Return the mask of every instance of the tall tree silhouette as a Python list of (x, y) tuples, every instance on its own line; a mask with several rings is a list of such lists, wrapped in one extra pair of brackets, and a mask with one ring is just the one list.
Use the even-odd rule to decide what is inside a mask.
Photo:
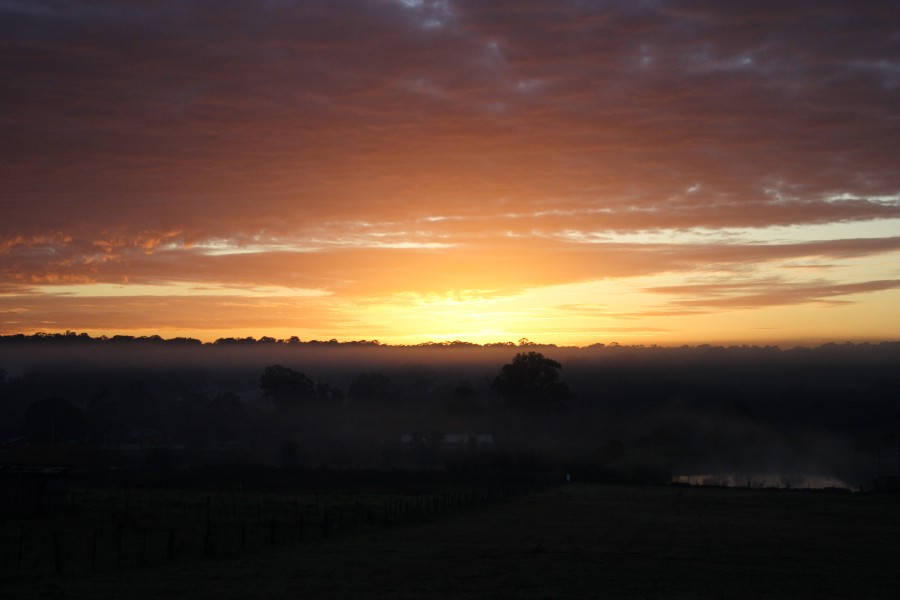
[(493, 383), (493, 389), (510, 408), (527, 411), (544, 410), (560, 410), (566, 408), (572, 396), (568, 386), (559, 380), (561, 364), (537, 352), (517, 353), (512, 362), (503, 366)]
[(273, 365), (265, 368), (260, 380), (260, 385), (266, 396), (271, 397), (281, 409), (289, 409), (304, 403), (316, 400), (315, 383), (305, 374), (280, 365)]

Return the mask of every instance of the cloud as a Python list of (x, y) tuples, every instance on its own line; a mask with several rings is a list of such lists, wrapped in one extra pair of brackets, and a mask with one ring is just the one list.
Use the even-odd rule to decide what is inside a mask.
[(465, 234), (464, 230), (424, 234), (406, 231), (403, 225), (349, 224), (340, 232), (336, 227), (310, 232), (296, 240), (268, 237), (186, 241), (180, 233), (141, 232), (132, 236), (105, 236), (91, 241), (59, 236), (46, 240), (10, 243), (0, 273), (3, 280), (16, 285), (98, 283), (133, 284), (187, 283), (251, 289), (262, 286), (323, 290), (343, 294), (384, 294), (408, 291), (423, 293), (476, 290), (511, 293), (524, 288), (580, 281), (642, 276), (676, 271), (687, 273), (709, 269), (744, 269), (801, 260), (793, 266), (880, 256), (900, 251), (900, 237), (832, 240), (797, 243), (752, 243), (711, 238), (708, 242), (692, 243), (641, 241), (640, 236), (621, 242), (562, 233), (515, 235)]
[[(184, 229), (260, 227), (277, 217), (319, 219), (372, 213), (391, 218), (434, 205), (476, 209), (487, 199), (506, 197), (530, 207), (551, 196), (569, 204), (656, 208), (662, 226), (704, 225), (713, 214), (728, 213), (740, 224), (879, 216), (863, 203), (832, 208), (816, 202), (826, 192), (849, 191), (863, 197), (900, 189), (890, 152), (897, 126), (891, 117), (895, 91), (877, 74), (890, 71), (888, 31), (875, 8), (863, 12), (838, 4), (773, 11), (742, 11), (707, 3), (675, 7), (609, 3), (598, 9), (567, 2), (405, 4), (378, 2), (357, 3), (352, 10), (313, 3), (269, 5), (250, 12), (242, 3), (47, 5), (43, 12), (7, 2), (4, 69), (5, 177), (19, 225), (32, 229), (74, 221), (111, 227), (133, 219)], [(763, 188), (779, 183), (797, 199), (796, 207), (772, 208)], [(704, 184), (699, 197), (660, 204), (695, 181)]]
[[(260, 331), (294, 331), (315, 332), (326, 339), (343, 332), (350, 335), (354, 326), (360, 324), (327, 303), (308, 298), (293, 299), (283, 298), (248, 298), (242, 295), (212, 297), (200, 295), (171, 297), (144, 296), (122, 297), (63, 297), (45, 296), (29, 300), (27, 308), (18, 305), (17, 300), (0, 296), (0, 333), (6, 334), (34, 330), (53, 331), (67, 328), (76, 322), (81, 330), (110, 332), (135, 330), (197, 332), (205, 338), (229, 335), (228, 331), (241, 330), (246, 335), (259, 335)], [(135, 321), (136, 313), (142, 316), (140, 321)]]
[(900, 279), (896, 280), (870, 281), (855, 283), (843, 283), (822, 281), (803, 283), (779, 280), (765, 280), (719, 283), (703, 283), (674, 286), (661, 286), (645, 290), (652, 293), (676, 296), (676, 298), (668, 301), (673, 305), (691, 310), (711, 310), (723, 308), (753, 308), (811, 303), (843, 303), (852, 302), (842, 297), (871, 292), (900, 289)]

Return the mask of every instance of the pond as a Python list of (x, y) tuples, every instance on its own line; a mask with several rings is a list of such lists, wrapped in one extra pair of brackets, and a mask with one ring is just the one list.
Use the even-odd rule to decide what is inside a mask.
[(705, 474), (685, 474), (673, 476), (672, 483), (702, 486), (731, 487), (794, 489), (816, 489), (835, 488), (851, 490), (853, 488), (845, 482), (830, 475), (814, 474), (753, 473), (707, 473)]

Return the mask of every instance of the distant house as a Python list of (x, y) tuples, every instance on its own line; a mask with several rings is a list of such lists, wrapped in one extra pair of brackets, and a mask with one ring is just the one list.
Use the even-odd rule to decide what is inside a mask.
[(129, 433), (121, 447), (126, 448), (139, 449), (163, 447), (167, 445), (162, 433), (154, 429), (146, 428), (142, 428)]
[(446, 434), (441, 441), (444, 447), (450, 449), (470, 449), (483, 450), (494, 447), (494, 439), (492, 434)]
[(446, 452), (463, 451), (483, 451), (493, 449), (494, 445), (494, 439), (492, 434), (476, 433), (425, 434), (412, 433), (401, 435), (398, 441), (403, 446), (430, 445)]
[(61, 466), (39, 466), (5, 465), (0, 467), (0, 514), (33, 514), (49, 509), (64, 507), (68, 488), (68, 478), (69, 468)]

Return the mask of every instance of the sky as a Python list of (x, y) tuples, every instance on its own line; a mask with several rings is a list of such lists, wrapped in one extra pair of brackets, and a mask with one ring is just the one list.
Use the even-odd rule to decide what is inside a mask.
[(484, 0), (158, 1), (0, 0), (0, 334), (75, 331), (98, 335), (139, 335), (369, 340), (391, 343), (461, 340), (481, 343), (525, 339), (562, 345), (739, 343), (779, 344), (900, 339), (900, 22), (894, 2)]

